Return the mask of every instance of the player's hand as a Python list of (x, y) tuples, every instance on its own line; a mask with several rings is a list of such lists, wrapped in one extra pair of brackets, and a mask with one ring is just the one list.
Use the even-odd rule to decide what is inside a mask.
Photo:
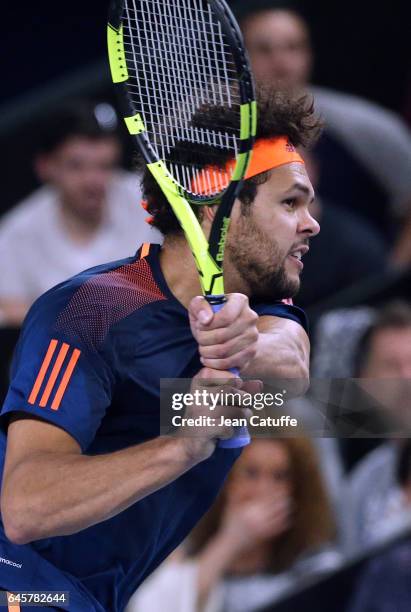
[[(188, 406), (184, 413), (184, 419), (197, 419), (203, 417), (202, 423), (195, 425), (188, 424), (180, 428), (177, 434), (185, 440), (188, 453), (194, 458), (202, 460), (210, 456), (214, 450), (218, 439), (229, 439), (235, 435), (235, 427), (229, 422), (235, 419), (249, 419), (252, 413), (248, 407), (241, 406), (240, 398), (246, 394), (251, 394), (262, 391), (262, 383), (256, 380), (248, 381), (243, 381), (232, 372), (202, 368), (193, 379), (191, 384), (190, 393), (194, 396), (195, 392), (199, 392), (200, 401)], [(230, 394), (230, 405), (220, 400), (226, 393)], [(210, 399), (210, 394), (217, 398), (215, 406)], [(234, 399), (234, 405), (232, 405), (232, 399)]]
[(259, 333), (257, 327), (258, 315), (250, 308), (247, 296), (235, 293), (227, 295), (227, 302), (218, 313), (214, 313), (205, 298), (198, 296), (192, 299), (189, 305), (189, 314), (191, 330), (199, 346), (199, 350), (202, 363), (205, 367), (220, 370), (229, 370), (233, 368), (244, 369), (256, 356)]

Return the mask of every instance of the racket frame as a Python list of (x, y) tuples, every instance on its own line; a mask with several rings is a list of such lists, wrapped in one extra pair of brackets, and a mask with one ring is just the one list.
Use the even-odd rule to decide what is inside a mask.
[[(224, 0), (207, 0), (221, 24), (223, 32), (230, 47), (237, 73), (240, 102), (240, 131), (239, 150), (230, 183), (223, 192), (215, 196), (196, 196), (187, 192), (173, 177), (163, 160), (159, 158), (147, 135), (143, 119), (131, 100), (127, 87), (129, 77), (124, 46), (122, 19), (124, 0), (113, 0), (110, 8), (107, 38), (112, 79), (119, 93), (119, 101), (126, 125), (149, 169), (173, 210), (183, 230), (196, 264), (203, 293), (215, 312), (219, 311), (226, 300), (224, 293), (223, 266), (225, 245), (230, 223), (230, 216), (234, 202), (239, 193), (251, 157), (257, 126), (257, 106), (252, 75), (241, 32), (231, 11)], [(191, 205), (203, 205), (212, 206), (218, 204), (208, 242)], [(241, 427), (231, 439), (219, 440), (219, 446), (226, 449), (245, 447), (251, 441), (246, 427)], [(235, 374), (239, 373), (237, 369), (231, 369)]]
[[(107, 38), (112, 79), (117, 89), (126, 127), (133, 138), (148, 167), (173, 210), (185, 234), (195, 261), (204, 295), (212, 304), (224, 302), (223, 266), (225, 242), (229, 227), (232, 207), (241, 187), (250, 159), (256, 131), (257, 113), (253, 80), (240, 29), (232, 13), (224, 0), (207, 0), (221, 24), (222, 30), (230, 47), (237, 73), (240, 99), (240, 129), (239, 152), (229, 186), (221, 193), (214, 197), (190, 195), (174, 178), (169, 171), (164, 161), (159, 158), (148, 137), (142, 117), (131, 101), (127, 87), (129, 76), (124, 48), (122, 18), (124, 6), (123, 0), (114, 0), (110, 8)], [(203, 232), (191, 205), (203, 205), (212, 206), (218, 204), (208, 242)]]

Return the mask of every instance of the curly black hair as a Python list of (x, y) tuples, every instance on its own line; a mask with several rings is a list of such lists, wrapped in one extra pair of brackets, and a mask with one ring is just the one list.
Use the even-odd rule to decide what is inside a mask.
[[(322, 123), (315, 113), (313, 100), (311, 96), (303, 95), (296, 97), (289, 93), (265, 89), (258, 92), (258, 111), (257, 138), (271, 138), (286, 136), (294, 147), (310, 148), (317, 139), (321, 131)], [(164, 195), (149, 170), (145, 168), (142, 181), (143, 196), (146, 202), (146, 210), (152, 216), (151, 223), (164, 235), (177, 234), (182, 232), (180, 225)], [(228, 160), (227, 153), (208, 147), (201, 151), (185, 149), (185, 153), (180, 146), (178, 152), (179, 161), (183, 161), (182, 156), (186, 156), (200, 168), (210, 164), (210, 158), (217, 167), (224, 167)], [(238, 197), (242, 205), (242, 210), (245, 215), (257, 195), (258, 186), (267, 181), (270, 175), (268, 171), (244, 181), (243, 185)], [(207, 109), (203, 108), (194, 121), (194, 125), (201, 126), (222, 120), (221, 113), (228, 113), (219, 109)], [(198, 218), (201, 218), (202, 206), (194, 206), (193, 209)], [(224, 116), (225, 124), (229, 117)]]

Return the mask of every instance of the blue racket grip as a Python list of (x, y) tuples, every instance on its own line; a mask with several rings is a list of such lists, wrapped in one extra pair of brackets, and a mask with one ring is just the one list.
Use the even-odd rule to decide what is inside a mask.
[[(219, 440), (218, 445), (221, 448), (229, 449), (238, 448), (242, 448), (250, 443), (250, 436), (246, 427), (238, 427), (236, 430), (236, 434), (231, 439)], [(206, 298), (215, 313), (220, 311), (224, 306), (226, 300), (225, 296), (206, 296)], [(239, 376), (239, 368), (232, 368), (229, 370), (237, 376)]]

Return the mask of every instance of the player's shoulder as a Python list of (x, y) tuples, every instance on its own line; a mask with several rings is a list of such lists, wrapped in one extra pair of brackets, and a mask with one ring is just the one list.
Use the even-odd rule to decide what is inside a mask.
[(166, 298), (157, 281), (153, 268), (157, 245), (144, 244), (134, 256), (97, 266), (84, 271), (54, 287), (40, 297), (31, 308), (25, 322), (25, 327), (36, 325), (47, 326), (63, 336), (80, 339), (95, 347), (103, 342), (114, 325), (142, 307)]

